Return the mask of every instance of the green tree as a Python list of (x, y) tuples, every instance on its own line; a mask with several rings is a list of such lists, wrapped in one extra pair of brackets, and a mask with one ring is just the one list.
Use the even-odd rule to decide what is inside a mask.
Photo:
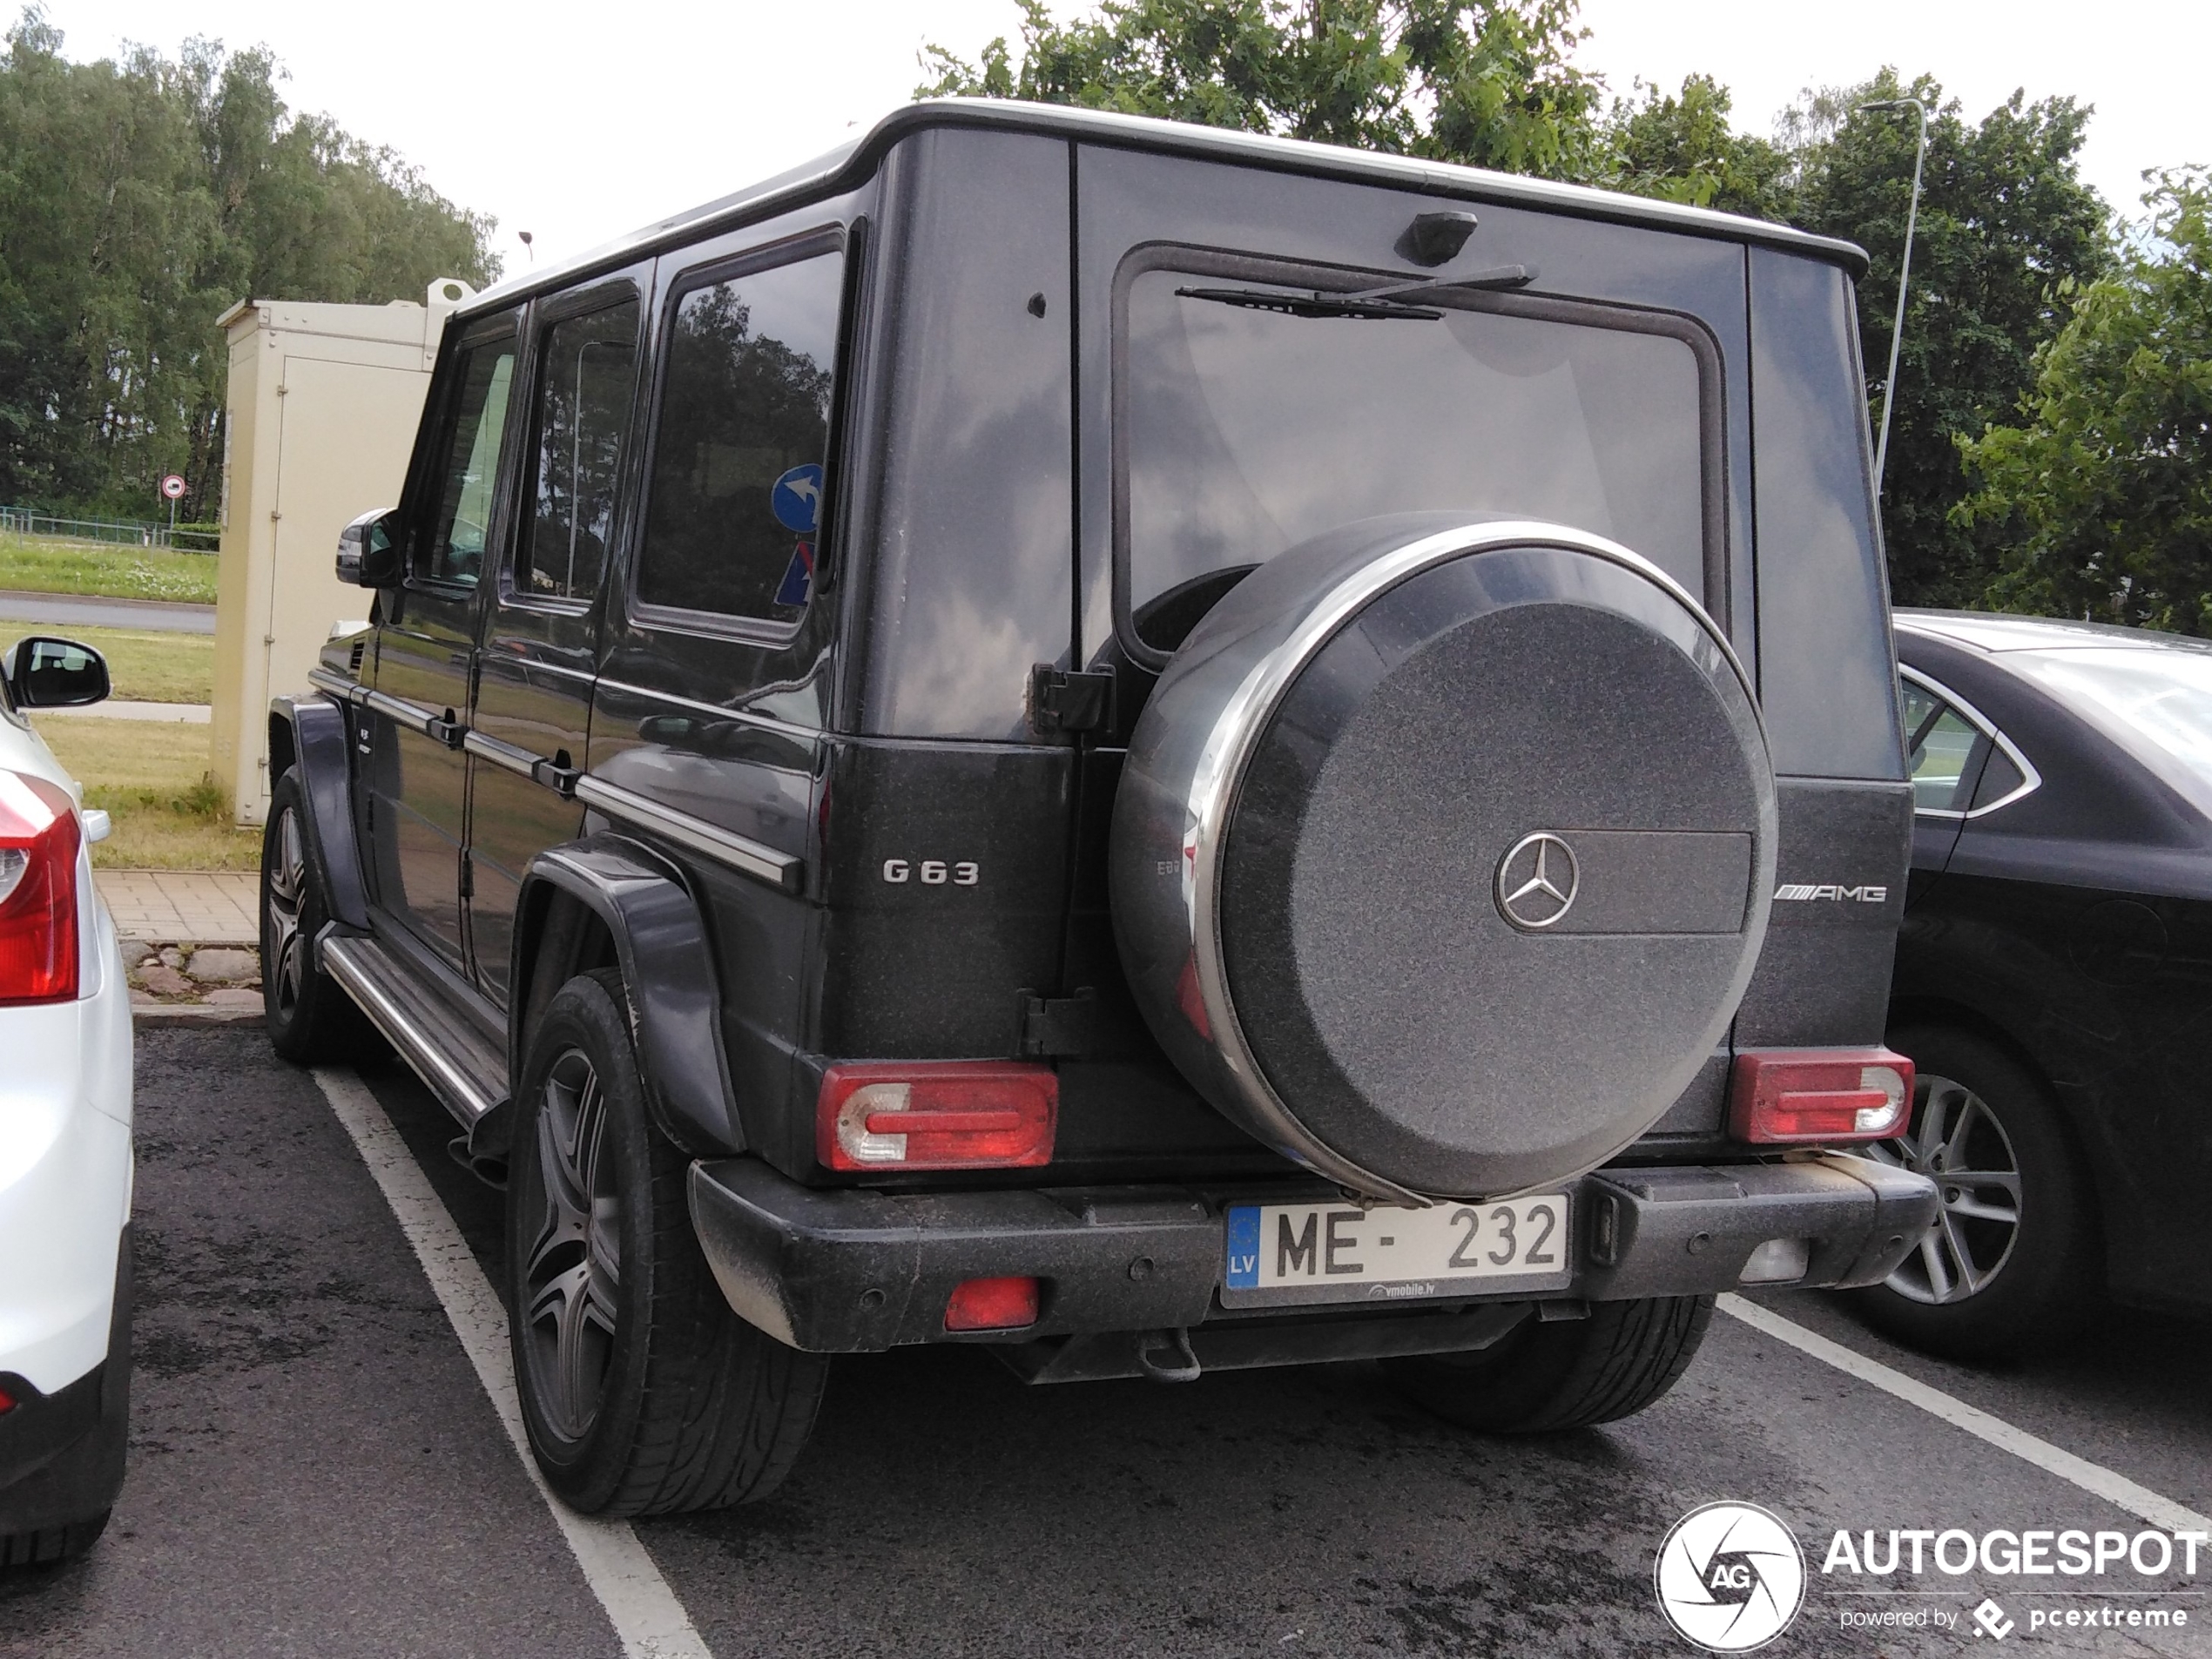
[(1103, 0), (1094, 15), (1063, 24), (1054, 20), (1043, 0), (1024, 0), (1019, 60), (1001, 37), (973, 64), (932, 45), (922, 60), (934, 77), (916, 95), (1015, 98), (1151, 116), (1564, 179), (1588, 178), (1596, 168), (1602, 83), (1567, 61), (1581, 32), (1573, 26), (1575, 0)]
[(2212, 636), (2212, 185), (2202, 170), (2164, 174), (2145, 200), (2152, 211), (2148, 236), (2134, 243), (2111, 274), (2080, 289), (2065, 327), (2037, 354), (2033, 390), (2022, 404), (2020, 423), (1996, 426), (1962, 446), (1966, 464), (1980, 486), (1959, 515), (1965, 523), (2000, 525), (2012, 536), (2006, 566), (1991, 597), (2006, 606)]
[(1781, 125), (1798, 175), (1784, 214), (1805, 228), (1856, 241), (1868, 251), (1872, 266), (1859, 291), (1859, 327), (1871, 411), (1880, 418), (1912, 176), (1917, 122), (1910, 111), (1866, 111), (1870, 101), (1916, 97), (1931, 111), (1925, 179), (1915, 242), (1882, 506), (1893, 592), (1899, 604), (1973, 605), (1981, 602), (2000, 564), (2008, 531), (1988, 515), (1969, 519), (1954, 512), (1971, 488), (1958, 447), (2011, 415), (2034, 382), (2034, 354), (2064, 326), (2069, 287), (2100, 277), (2111, 262), (2107, 206), (2079, 175), (2077, 157), (2091, 110), (2063, 97), (2028, 104), (2019, 91), (1976, 125), (1925, 75), (1907, 84), (1887, 68), (1871, 83), (1808, 97)]
[(485, 247), (491, 221), (455, 209), (392, 153), (362, 145), (323, 118), (291, 116), (276, 90), (282, 71), (265, 50), (228, 55), (218, 42), (192, 40), (176, 62), (140, 48), (117, 63), (72, 64), (62, 56), (63, 37), (34, 7), (8, 32), (0, 85), (0, 501), (143, 516), (152, 511), (158, 475), (177, 469), (188, 479), (185, 514), (212, 517), (218, 499), (227, 350), (213, 320), (239, 298), (374, 302), (419, 296), (437, 275), (488, 281), (498, 266)]
[(1639, 82), (1640, 100), (1616, 101), (1602, 139), (1602, 172), (1595, 182), (1633, 193), (1771, 219), (1786, 219), (1793, 210), (1800, 158), (1780, 145), (1734, 132), (1729, 120), (1732, 100), (1728, 90), (1709, 76), (1693, 74), (1674, 95)]

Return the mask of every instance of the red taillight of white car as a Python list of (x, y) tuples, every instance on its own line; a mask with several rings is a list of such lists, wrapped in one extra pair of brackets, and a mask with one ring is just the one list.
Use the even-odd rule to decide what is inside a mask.
[(1736, 1060), (1730, 1103), (1730, 1132), (1739, 1140), (1763, 1144), (1826, 1144), (1889, 1139), (1905, 1132), (1911, 1116), (1915, 1076), (1912, 1061), (1885, 1049), (1773, 1050), (1740, 1054)]
[(76, 868), (81, 830), (69, 792), (46, 779), (0, 769), (0, 1005), (73, 1001), (79, 990)]
[(833, 1065), (824, 1075), (818, 1103), (818, 1154), (823, 1164), (836, 1170), (946, 1170), (1039, 1166), (1050, 1162), (1056, 1128), (1057, 1077), (1049, 1067), (1021, 1062), (916, 1062)]

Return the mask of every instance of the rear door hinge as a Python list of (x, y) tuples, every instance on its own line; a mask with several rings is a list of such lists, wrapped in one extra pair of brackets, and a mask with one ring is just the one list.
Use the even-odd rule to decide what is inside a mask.
[(460, 899), (471, 900), (474, 894), (473, 859), (464, 851), (460, 857), (458, 887)]
[(1029, 725), (1039, 734), (1093, 731), (1109, 727), (1114, 720), (1116, 678), (1111, 667), (1092, 671), (1070, 671), (1046, 663), (1034, 665), (1029, 687)]
[(1098, 1000), (1094, 988), (1083, 987), (1070, 998), (1047, 998), (1025, 991), (1021, 994), (1022, 1013), (1017, 1052), (1026, 1058), (1077, 1057), (1094, 1048), (1097, 1024)]

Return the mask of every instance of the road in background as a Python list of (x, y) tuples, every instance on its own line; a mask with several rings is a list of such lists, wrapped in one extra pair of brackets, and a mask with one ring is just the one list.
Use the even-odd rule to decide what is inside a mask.
[[(1893, 1602), (1845, 1595), (1817, 1568), (1833, 1528), (2141, 1527), (2115, 1506), (1726, 1316), (1676, 1393), (1630, 1422), (1548, 1440), (1489, 1440), (1457, 1432), (1399, 1401), (1372, 1366), (1211, 1375), (1186, 1388), (1131, 1382), (1025, 1389), (981, 1349), (917, 1349), (840, 1362), (813, 1445), (786, 1488), (760, 1506), (635, 1527), (716, 1655), (1686, 1655), (1652, 1604), (1652, 1556), (1669, 1526), (1698, 1503), (1734, 1497), (1777, 1510), (1813, 1553), (1812, 1594), (1776, 1654), (1907, 1655), (1987, 1650), (1962, 1615), (1986, 1594), (2012, 1597), (2020, 1581), (1923, 1579), (1912, 1602), (1962, 1615), (1958, 1635), (1844, 1633), (1843, 1612)], [(607, 1618), (514, 1454), (394, 1218), (312, 1077), (275, 1061), (255, 1027), (145, 1033), (139, 1050), (141, 1312), (132, 1470), (111, 1529), (85, 1562), (0, 1581), (0, 1651), (30, 1654), (602, 1654), (619, 1651)], [(1794, 1319), (2202, 1512), (2212, 1504), (2212, 1426), (2202, 1406), (2212, 1326), (2119, 1315), (2060, 1359), (1979, 1375), (1899, 1353), (1822, 1298), (1760, 1299)], [(501, 1201), (448, 1157), (451, 1123), (407, 1073), (388, 1067), (366, 1080), (479, 1262), (496, 1276)], [(2034, 1652), (2212, 1655), (2212, 1602), (2175, 1577), (2162, 1603), (2192, 1609), (2189, 1630), (2036, 1638)]]
[(57, 626), (102, 627), (212, 635), (216, 630), (216, 606), (211, 605), (98, 597), (0, 590), (0, 620)]

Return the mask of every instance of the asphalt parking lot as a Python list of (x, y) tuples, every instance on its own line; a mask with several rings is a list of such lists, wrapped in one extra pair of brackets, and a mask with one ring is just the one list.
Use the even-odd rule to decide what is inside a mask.
[[(2212, 1654), (2212, 1548), (2188, 1574), (2036, 1579), (1973, 1572), (1871, 1577), (1820, 1571), (1836, 1530), (2080, 1528), (2139, 1534), (2156, 1514), (2212, 1511), (2211, 1326), (2142, 1313), (2115, 1314), (2062, 1354), (2006, 1372), (1974, 1373), (1893, 1350), (1823, 1298), (1766, 1298), (1781, 1317), (1937, 1392), (1912, 1399), (1726, 1312), (1679, 1390), (1630, 1422), (1548, 1441), (1486, 1440), (1447, 1427), (1399, 1400), (1371, 1366), (1217, 1375), (1184, 1388), (1133, 1383), (1024, 1389), (980, 1350), (912, 1351), (846, 1363), (797, 1475), (765, 1504), (709, 1516), (636, 1524), (644, 1570), (688, 1622), (666, 1650), (742, 1655), (1684, 1654), (1653, 1601), (1653, 1554), (1676, 1519), (1714, 1499), (1748, 1500), (1783, 1516), (1809, 1552), (1804, 1609), (1769, 1653), (1877, 1655), (2020, 1647), (2053, 1652)], [(144, 1032), (139, 1038), (137, 1373), (132, 1473), (107, 1536), (81, 1563), (0, 1579), (0, 1650), (37, 1655), (618, 1655), (626, 1651), (604, 1555), (573, 1548), (525, 1470), (395, 1210), (315, 1078), (273, 1059), (257, 1026)], [(496, 1251), (500, 1200), (447, 1157), (448, 1120), (396, 1066), (364, 1080), (476, 1261)], [(2033, 1611), (2155, 1607), (2187, 1614), (2186, 1628), (2032, 1629)], [(2012, 1629), (1986, 1639), (1970, 1615), (1996, 1602)], [(1927, 1624), (1844, 1626), (1887, 1609)], [(653, 1650), (632, 1618), (627, 1651)]]

